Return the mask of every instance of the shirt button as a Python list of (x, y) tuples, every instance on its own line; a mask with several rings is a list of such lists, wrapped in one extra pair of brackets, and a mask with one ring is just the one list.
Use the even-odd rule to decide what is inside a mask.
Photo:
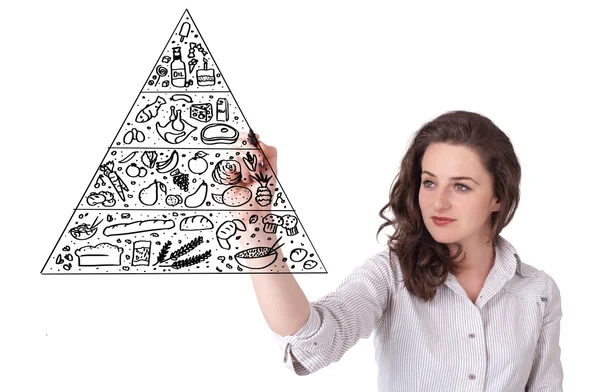
[(477, 377), (473, 374), (470, 374), (469, 377), (470, 380), (473, 380)]
[(469, 338), (473, 339), (474, 337), (475, 339), (475, 334), (473, 333), (469, 333)]

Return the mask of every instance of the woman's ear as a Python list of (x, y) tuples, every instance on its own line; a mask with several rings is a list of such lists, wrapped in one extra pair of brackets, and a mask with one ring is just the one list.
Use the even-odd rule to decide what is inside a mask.
[(491, 211), (495, 212), (499, 211), (501, 206), (501, 204), (498, 198), (496, 197), (494, 197), (493, 202), (494, 203), (493, 210)]

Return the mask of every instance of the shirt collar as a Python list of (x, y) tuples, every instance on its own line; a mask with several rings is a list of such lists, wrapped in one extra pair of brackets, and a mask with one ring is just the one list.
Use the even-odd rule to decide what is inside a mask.
[(520, 257), (511, 243), (503, 237), (499, 236), (496, 248), (496, 255), (495, 262), (498, 266), (499, 271), (509, 280), (513, 278), (516, 272), (521, 276), (531, 276), (528, 272), (523, 269), (522, 263)]
[(501, 274), (506, 277), (507, 281), (513, 278), (515, 273), (521, 273), (520, 262), (517, 261), (516, 252), (511, 243), (503, 237), (499, 235), (495, 251), (495, 265)]
[(516, 273), (522, 276), (530, 276), (527, 272), (523, 270), (521, 261), (515, 249), (510, 242), (503, 237), (499, 235), (497, 243), (495, 247), (495, 260), (492, 269), (498, 270), (496, 272), (505, 277), (507, 281), (511, 280)]

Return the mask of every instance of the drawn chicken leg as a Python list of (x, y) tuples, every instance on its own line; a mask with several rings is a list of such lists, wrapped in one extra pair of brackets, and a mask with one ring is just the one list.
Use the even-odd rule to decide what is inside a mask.
[(170, 106), (171, 113), (169, 122), (163, 126), (158, 121), (156, 124), (156, 130), (162, 139), (171, 144), (178, 144), (184, 141), (197, 127), (190, 124), (181, 118), (181, 110), (177, 110), (175, 116), (174, 106)]

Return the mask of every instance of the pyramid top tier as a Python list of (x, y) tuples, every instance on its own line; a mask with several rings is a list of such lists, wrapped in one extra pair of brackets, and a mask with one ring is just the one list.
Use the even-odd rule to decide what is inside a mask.
[(197, 92), (230, 91), (224, 79), (190, 15), (186, 10), (173, 32), (162, 53), (158, 59), (143, 87), (142, 92)]

